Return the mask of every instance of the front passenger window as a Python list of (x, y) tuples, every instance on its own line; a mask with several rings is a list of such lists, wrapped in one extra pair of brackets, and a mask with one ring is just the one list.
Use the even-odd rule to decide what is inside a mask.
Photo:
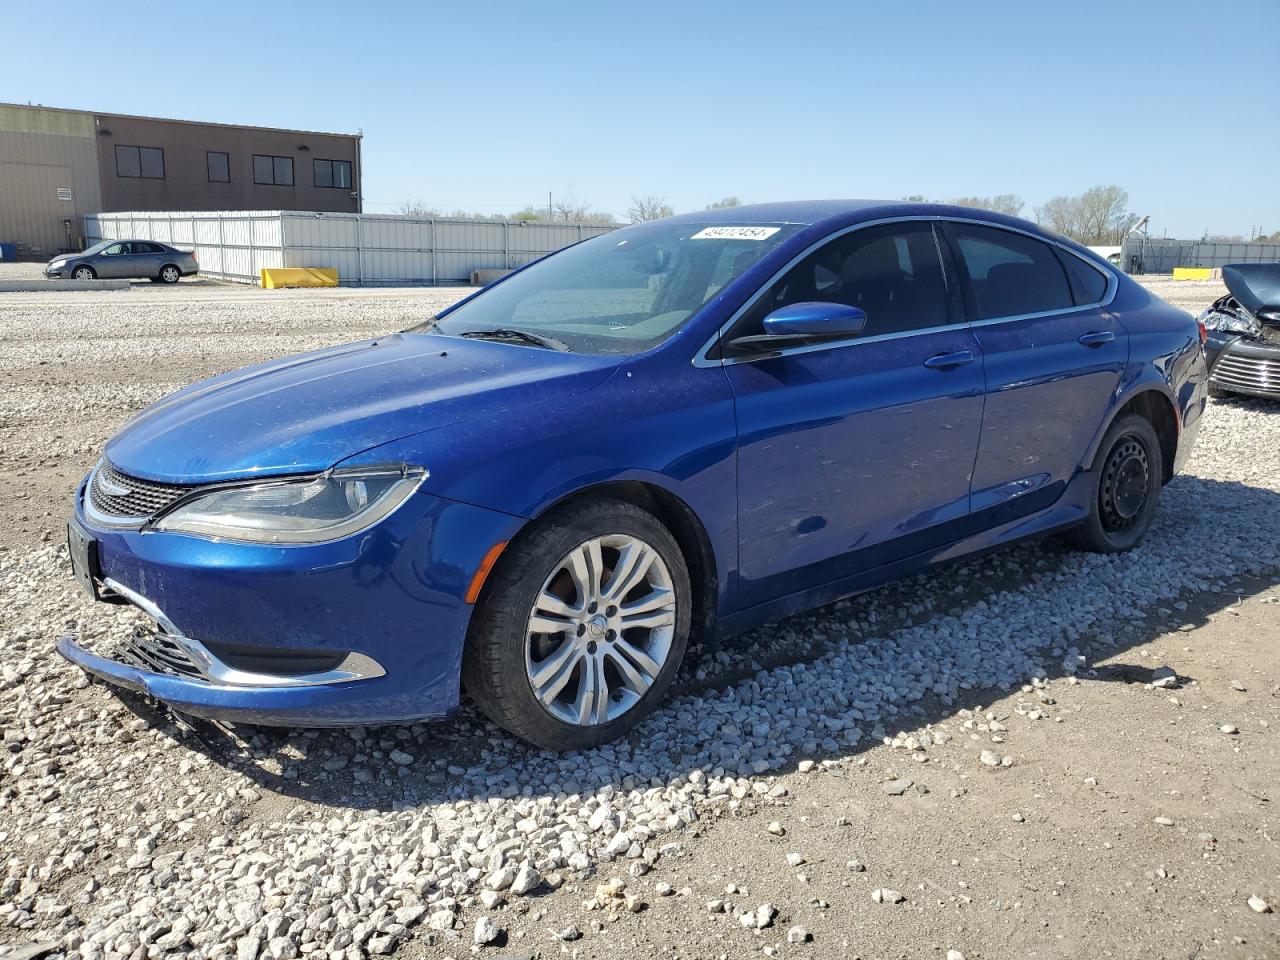
[(908, 222), (856, 230), (837, 238), (805, 257), (760, 297), (740, 319), (726, 339), (762, 334), (764, 316), (783, 306), (803, 302), (828, 302), (860, 307), (868, 316), (862, 337), (904, 332), (945, 325), (958, 311), (951, 311), (951, 292), (947, 284), (933, 227), (927, 222)]

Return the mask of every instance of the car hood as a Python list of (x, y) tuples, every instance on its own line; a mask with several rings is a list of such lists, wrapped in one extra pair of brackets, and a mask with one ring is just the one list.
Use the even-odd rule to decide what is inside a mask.
[(1254, 314), (1263, 309), (1280, 307), (1280, 263), (1230, 264), (1222, 267), (1223, 281), (1229, 291), (1241, 305)]
[(489, 417), (537, 402), (570, 396), (598, 385), (620, 364), (617, 357), (583, 355), (483, 341), (416, 334), (398, 334), (252, 366), (189, 386), (145, 409), (106, 444), (105, 457), (123, 473), (160, 482), (196, 484), (250, 476), (316, 472), (372, 447), (466, 419)]

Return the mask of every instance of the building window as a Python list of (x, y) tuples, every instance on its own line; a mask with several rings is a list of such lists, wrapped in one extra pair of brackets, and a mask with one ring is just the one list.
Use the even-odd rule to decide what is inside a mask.
[(207, 176), (209, 182), (229, 182), (229, 153), (209, 151), (207, 155)]
[(258, 155), (253, 155), (254, 184), (292, 186), (294, 182), (294, 174), (293, 159), (289, 157)]
[(116, 145), (115, 149), (117, 176), (125, 178), (165, 179), (164, 153), (162, 148)]
[(314, 183), (316, 187), (325, 187), (350, 190), (352, 186), (352, 166), (350, 161), (315, 159), (313, 163), (313, 169)]

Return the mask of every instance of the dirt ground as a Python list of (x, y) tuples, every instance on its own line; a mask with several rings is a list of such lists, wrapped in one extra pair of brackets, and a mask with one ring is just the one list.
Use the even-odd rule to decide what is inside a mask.
[[(636, 860), (607, 861), (489, 911), (503, 932), (491, 945), (475, 947), (470, 929), (408, 936), (394, 948), (395, 957), (429, 957), (732, 958), (758, 956), (897, 958), (1280, 958), (1280, 915), (1249, 907), (1250, 896), (1280, 908), (1280, 571), (1265, 565), (1251, 573), (1209, 579), (1198, 589), (1109, 623), (1108, 651), (1037, 686), (969, 690), (961, 702), (922, 701), (907, 735), (934, 734), (930, 748), (870, 738), (743, 784), (749, 803), (721, 805), (666, 837), (651, 869)], [(459, 289), (268, 291), (188, 280), (171, 289), (142, 284), (118, 293), (0, 294), (0, 565), (17, 565), (60, 540), (72, 490), (120, 424), (144, 405), (188, 382), (251, 362), (406, 327), (468, 292)], [(0, 771), (0, 865), (38, 864), (7, 831), (4, 798), (21, 795), (25, 782), (11, 764)], [(1221, 293), (1220, 285), (1148, 278), (1145, 285), (1194, 313)], [(1280, 439), (1280, 405), (1233, 399), (1210, 407), (1258, 423)], [(254, 818), (286, 817), (304, 801), (264, 779)], [(585, 906), (612, 877), (640, 898), (638, 913)], [(940, 574), (921, 583), (963, 621), (973, 600), (958, 598), (965, 586)], [(1265, 445), (1240, 454), (1256, 477), (1280, 478), (1280, 448)], [(40, 918), (0, 931), (0, 945), (58, 938)], [(3, 619), (16, 623), (30, 594), (67, 587), (36, 583), (0, 600)], [(100, 716), (111, 693), (94, 686), (74, 694), (84, 716)], [(44, 659), (61, 624), (25, 629)], [(746, 927), (740, 916), (767, 903), (778, 912), (764, 928)], [(19, 680), (0, 690), (7, 699), (38, 694)], [(1154, 669), (1172, 667), (1177, 679), (1152, 687)], [(993, 589), (1029, 589), (1014, 571)], [(322, 816), (337, 813), (343, 803), (310, 801)], [(813, 655), (797, 640), (789, 656), (801, 664)], [(482, 753), (494, 732), (480, 727), (473, 744)], [(979, 748), (997, 753), (995, 767), (977, 761)], [(1280, 537), (1280, 515), (1257, 517)], [(736, 683), (763, 666), (746, 659)], [(582, 936), (563, 941), (553, 934), (571, 927)]]

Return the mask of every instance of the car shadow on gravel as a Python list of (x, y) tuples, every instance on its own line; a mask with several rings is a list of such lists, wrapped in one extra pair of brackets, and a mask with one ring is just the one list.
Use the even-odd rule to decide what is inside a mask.
[[(788, 753), (761, 767), (752, 748), (753, 731), (727, 722), (709, 741), (691, 736), (680, 720), (698, 713), (704, 700), (750, 689), (766, 671), (806, 668), (837, 649), (849, 624), (875, 620), (875, 633), (857, 632), (848, 642), (867, 645), (931, 625), (941, 616), (964, 622), (979, 607), (1011, 594), (1031, 594), (1087, 576), (1091, 565), (1116, 561), (1073, 552), (1052, 536), (967, 559), (771, 625), (722, 644), (692, 643), (669, 703), (624, 741), (576, 754), (557, 755), (528, 746), (488, 723), (467, 700), (452, 720), (431, 724), (328, 730), (237, 727), (173, 716), (147, 699), (122, 691), (116, 693), (136, 714), (219, 765), (240, 772), (265, 789), (284, 797), (338, 809), (391, 811), (468, 800), (590, 794), (609, 786), (623, 790), (665, 787), (699, 769), (739, 776), (787, 774), (801, 759), (847, 761), (880, 742), (877, 736), (960, 720), (961, 711), (978, 711), (1018, 686), (1010, 682), (887, 702), (878, 722), (866, 721), (856, 706), (805, 715), (809, 728)], [(1280, 561), (1274, 545), (1263, 557), (1220, 552), (1251, 573), (1206, 574), (1200, 584), (1157, 599), (1146, 607), (1097, 621), (1069, 644), (1058, 642), (1039, 649), (1031, 674), (1049, 682), (1073, 675), (1092, 681), (1151, 684), (1153, 666), (1115, 662), (1115, 656), (1172, 631), (1193, 629), (1230, 606), (1244, 602), (1271, 586)], [(1209, 536), (1239, 544), (1239, 532), (1227, 538), (1214, 518), (1248, 511), (1271, 544), (1280, 543), (1280, 493), (1239, 483), (1182, 475), (1169, 488), (1152, 539), (1183, 537), (1183, 553), (1190, 556)], [(904, 656), (880, 681), (895, 690), (909, 690), (919, 671), (919, 661)], [(1152, 562), (1139, 548), (1125, 564), (1130, 569), (1149, 569)], [(245, 818), (279, 815), (269, 804), (247, 808)], [(959, 638), (949, 655), (971, 656), (972, 640)], [(795, 703), (775, 703), (776, 712), (794, 711)], [(1029, 708), (1041, 703), (1035, 692), (1026, 694)], [(1083, 666), (1071, 661), (1072, 651), (1083, 657)]]

